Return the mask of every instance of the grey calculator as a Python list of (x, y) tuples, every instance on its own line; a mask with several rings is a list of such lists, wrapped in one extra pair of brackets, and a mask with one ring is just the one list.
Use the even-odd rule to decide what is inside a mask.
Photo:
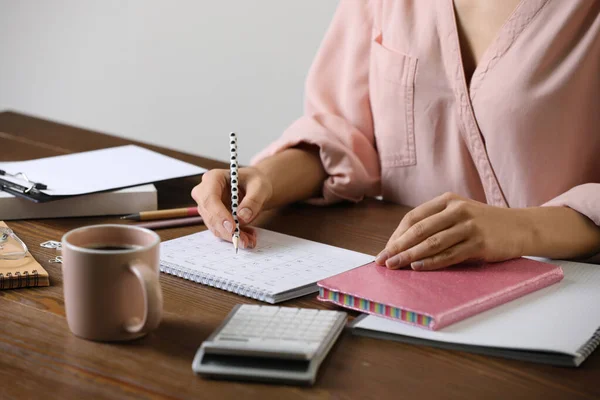
[(193, 371), (201, 376), (224, 379), (255, 380), (311, 385), (315, 382), (318, 368), (344, 328), (347, 317), (346, 312), (273, 306), (245, 305), (236, 305), (226, 319), (208, 339), (201, 344), (194, 358), (192, 365)]

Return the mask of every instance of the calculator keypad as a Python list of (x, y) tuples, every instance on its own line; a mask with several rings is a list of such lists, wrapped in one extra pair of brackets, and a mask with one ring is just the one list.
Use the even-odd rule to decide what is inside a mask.
[(325, 310), (303, 309), (273, 306), (242, 305), (223, 328), (219, 331), (214, 340), (220, 342), (229, 342), (246, 343), (245, 347), (250, 348), (254, 347), (262, 349), (272, 348), (283, 353), (287, 352), (296, 353), (300, 351), (307, 354), (314, 352), (327, 337), (340, 317), (345, 317), (345, 313), (334, 311)]

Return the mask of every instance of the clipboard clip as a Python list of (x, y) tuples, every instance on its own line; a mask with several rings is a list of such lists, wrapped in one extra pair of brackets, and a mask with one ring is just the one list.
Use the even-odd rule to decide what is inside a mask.
[(47, 185), (40, 183), (35, 182), (29, 179), (25, 173), (19, 172), (12, 174), (0, 169), (0, 176), (8, 176), (20, 180), (27, 182), (29, 186), (22, 186), (5, 180), (0, 183), (3, 187), (8, 187), (13, 190), (17, 190), (24, 194), (27, 194), (33, 191), (45, 190), (47, 189)]

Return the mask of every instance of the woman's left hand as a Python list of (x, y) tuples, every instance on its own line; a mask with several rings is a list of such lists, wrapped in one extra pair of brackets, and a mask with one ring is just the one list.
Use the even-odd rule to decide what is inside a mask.
[(410, 266), (415, 270), (433, 270), (472, 260), (501, 261), (522, 256), (527, 234), (527, 219), (521, 210), (496, 207), (461, 197), (452, 193), (446, 193), (418, 207), (407, 213), (381, 253), (377, 256), (376, 263), (394, 269)]

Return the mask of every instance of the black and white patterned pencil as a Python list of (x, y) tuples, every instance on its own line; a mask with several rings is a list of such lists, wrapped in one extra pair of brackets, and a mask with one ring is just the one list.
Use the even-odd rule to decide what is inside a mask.
[(238, 184), (238, 171), (237, 148), (237, 138), (235, 132), (230, 132), (230, 174), (232, 213), (235, 224), (235, 229), (232, 238), (233, 245), (236, 253), (238, 252), (238, 245), (240, 234), (239, 222), (237, 213), (239, 197)]

